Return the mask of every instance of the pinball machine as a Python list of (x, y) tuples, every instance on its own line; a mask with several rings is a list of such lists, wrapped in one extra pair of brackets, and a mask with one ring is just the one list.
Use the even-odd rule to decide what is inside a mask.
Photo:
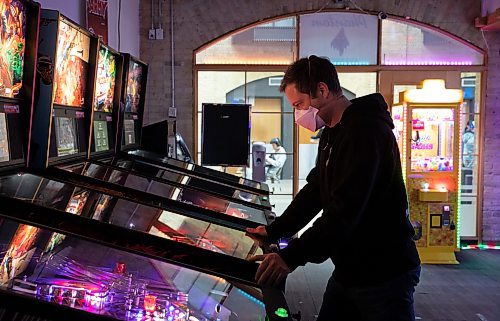
[[(0, 33), (0, 133), (0, 172), (5, 173), (10, 173), (25, 166), (26, 155), (30, 152), (27, 145), (29, 131), (23, 129), (31, 122), (31, 107), (35, 98), (35, 71), (38, 67), (36, 61), (38, 38), (38, 28), (40, 16), (40, 4), (31, 1), (9, 0), (1, 0), (0, 5), (0, 10), (2, 26)], [(9, 233), (0, 232), (0, 239), (3, 245), (7, 239), (18, 247), (7, 248), (4, 246), (0, 248), (0, 256), (9, 258), (3, 260), (2, 267), (10, 268), (18, 264), (18, 251), (22, 251), (27, 256), (31, 256), (32, 240), (29, 236), (34, 229), (28, 226), (15, 224)], [(0, 191), (4, 190), (4, 186), (0, 184)], [(6, 206), (2, 202), (2, 207)]]
[[(29, 304), (47, 302), (53, 314), (52, 320), (57, 320), (66, 315), (68, 309), (88, 312), (120, 320), (265, 320), (292, 320), (281, 290), (270, 288), (261, 289), (255, 284), (254, 277), (257, 265), (244, 259), (247, 255), (263, 253), (253, 247), (247, 248), (235, 234), (223, 233), (232, 245), (225, 249), (215, 235), (222, 230), (209, 236), (193, 238), (193, 234), (187, 236), (170, 232), (162, 226), (163, 236), (147, 233), (140, 229), (112, 224), (58, 210), (50, 203), (33, 202), (14, 197), (7, 197), (2, 194), (0, 200), (7, 206), (0, 208), (2, 238), (15, 232), (7, 243), (7, 251), (2, 260), (0, 294), (5, 300), (0, 300), (0, 320), (8, 320), (13, 313), (32, 316), (45, 312), (43, 308), (26, 310), (13, 304), (19, 300), (31, 299)], [(83, 314), (79, 319), (91, 320), (93, 315)], [(195, 230), (193, 222), (183, 227)], [(54, 242), (54, 234), (58, 237), (59, 242)]]

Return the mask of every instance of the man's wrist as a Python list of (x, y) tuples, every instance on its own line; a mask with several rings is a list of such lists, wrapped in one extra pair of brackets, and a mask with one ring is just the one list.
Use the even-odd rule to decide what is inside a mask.
[(295, 270), (297, 267), (304, 264), (298, 255), (296, 255), (297, 249), (295, 242), (292, 241), (287, 247), (278, 251), (278, 254), (281, 258), (287, 265), (291, 271)]

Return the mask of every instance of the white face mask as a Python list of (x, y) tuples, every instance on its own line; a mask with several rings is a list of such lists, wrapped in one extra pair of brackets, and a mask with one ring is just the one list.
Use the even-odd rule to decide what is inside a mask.
[(313, 132), (324, 126), (325, 126), (325, 122), (317, 115), (319, 111), (318, 109), (312, 106), (308, 106), (310, 107), (306, 110), (295, 109), (294, 113), (295, 117), (295, 122), (299, 125)]

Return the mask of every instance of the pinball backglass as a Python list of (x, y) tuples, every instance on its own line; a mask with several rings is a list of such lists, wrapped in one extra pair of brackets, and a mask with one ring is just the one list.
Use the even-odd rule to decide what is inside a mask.
[(0, 18), (2, 27), (0, 31), (0, 96), (3, 97), (13, 98), (17, 96), (22, 86), (24, 62), (24, 58), (26, 43), (26, 8), (24, 2), (17, 0), (0, 0)]
[(60, 20), (58, 34), (54, 83), (54, 104), (75, 107), (84, 107), (87, 81), (87, 74), (89, 59), (90, 37), (64, 20)]

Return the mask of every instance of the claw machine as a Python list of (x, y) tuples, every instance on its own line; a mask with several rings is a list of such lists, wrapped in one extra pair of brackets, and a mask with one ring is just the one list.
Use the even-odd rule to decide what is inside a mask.
[(394, 131), (399, 145), (401, 156), (403, 174), (406, 184), (409, 201), (409, 211), (412, 224), (415, 230), (415, 239), (422, 263), (439, 264), (458, 264), (454, 253), (459, 250), (460, 220), (460, 187), (461, 147), (460, 134), (462, 130), (460, 111), (463, 95), (462, 91), (458, 89), (446, 89), (444, 80), (438, 79), (428, 79), (423, 82), (421, 88), (404, 91), (400, 95), (400, 104), (392, 107), (392, 114), (395, 125)]

